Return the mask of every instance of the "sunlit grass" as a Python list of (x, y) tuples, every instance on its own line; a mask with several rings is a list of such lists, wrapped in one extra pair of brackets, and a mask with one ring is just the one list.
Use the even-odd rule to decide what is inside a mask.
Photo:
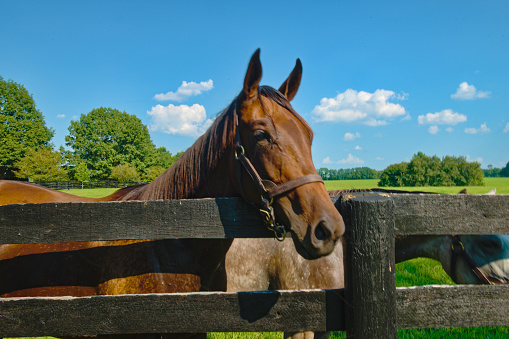
[(60, 191), (67, 193), (84, 197), (93, 198), (100, 198), (111, 194), (118, 190), (120, 188), (100, 188), (90, 189), (86, 188), (88, 189), (65, 189)]
[[(498, 194), (509, 194), (509, 178), (484, 178), (485, 184), (484, 186), (466, 186), (462, 187), (456, 186), (432, 187), (381, 187), (384, 189), (391, 189), (407, 191), (418, 191), (438, 193), (453, 194), (459, 193), (462, 189), (466, 188), (470, 194), (484, 194), (495, 188), (496, 188)], [(368, 179), (364, 180), (328, 180), (324, 181), (327, 190), (360, 189), (366, 189), (377, 188), (378, 179)]]

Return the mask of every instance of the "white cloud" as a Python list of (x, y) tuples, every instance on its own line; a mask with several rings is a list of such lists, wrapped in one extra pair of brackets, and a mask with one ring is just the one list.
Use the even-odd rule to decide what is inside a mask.
[(352, 155), (353, 154), (348, 154), (348, 157), (345, 159), (340, 160), (336, 163), (341, 164), (363, 164), (366, 162), (357, 157)]
[(459, 123), (465, 122), (467, 119), (466, 115), (454, 112), (450, 109), (446, 109), (439, 112), (433, 113), (427, 113), (426, 115), (422, 115), (418, 116), (418, 123), (421, 125), (455, 125)]
[(505, 133), (509, 132), (509, 123), (507, 123), (503, 131)]
[(58, 118), (62, 119), (66, 117), (66, 115), (64, 114), (58, 114), (57, 117)]
[(408, 94), (398, 95), (391, 91), (379, 89), (371, 93), (349, 89), (344, 92), (339, 94), (334, 98), (325, 98), (321, 99), (320, 104), (316, 106), (311, 113), (316, 121), (323, 122), (356, 122), (372, 126), (376, 126), (387, 125), (387, 121), (406, 114), (405, 108), (399, 104), (389, 102), (390, 99), (399, 100), (404, 100)]
[(492, 131), (488, 128), (486, 123), (483, 124), (481, 124), (480, 128), (476, 129), (477, 128), (465, 128), (464, 131), (465, 133), (470, 134), (484, 134)]
[(428, 128), (428, 132), (431, 134), (437, 134), (440, 130), (438, 126), (437, 125), (433, 125)]
[(381, 157), (376, 157), (376, 160), (382, 161), (385, 159)]
[(407, 121), (411, 120), (411, 118), (410, 114), (408, 114), (404, 116), (400, 121)]
[(455, 130), (451, 127), (447, 127), (445, 130), (450, 133), (451, 133)]
[(355, 139), (360, 137), (360, 133), (358, 132), (355, 133), (355, 134), (348, 132), (346, 133), (345, 133), (344, 137), (344, 141), (351, 141)]
[(329, 159), (331, 158), (327, 156), (327, 157), (322, 160), (322, 163), (325, 164), (331, 164), (334, 162)]
[(206, 113), (205, 109), (202, 105), (196, 104), (191, 106), (183, 105), (175, 106), (171, 104), (167, 106), (157, 105), (146, 113), (151, 116), (151, 124), (150, 129), (153, 131), (158, 131), (169, 134), (176, 134), (195, 137), (203, 134), (212, 123), (212, 119), (206, 119)]
[(207, 91), (211, 90), (213, 87), (213, 82), (210, 78), (208, 81), (199, 83), (183, 81), (181, 86), (177, 90), (176, 92), (167, 92), (166, 94), (160, 93), (162, 94), (156, 94), (153, 98), (159, 101), (168, 101), (168, 100), (180, 102), (192, 96), (195, 96)]
[(487, 98), (491, 95), (491, 91), (481, 91), (476, 89), (474, 85), (470, 85), (466, 82), (462, 82), (459, 86), (456, 92), (457, 93), (452, 94), (451, 97), (452, 99), (461, 100), (470, 100), (483, 98)]
[(473, 161), (480, 163), (484, 162), (483, 161), (483, 158), (482, 157), (478, 157), (474, 159), (472, 158), (468, 155), (466, 157), (467, 162), (475, 162)]
[(358, 145), (357, 146), (356, 145), (354, 149), (357, 150), (362, 150), (362, 147)]

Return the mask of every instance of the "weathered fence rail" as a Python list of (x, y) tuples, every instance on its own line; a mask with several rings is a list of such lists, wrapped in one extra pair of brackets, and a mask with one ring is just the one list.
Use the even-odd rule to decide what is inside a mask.
[[(509, 326), (509, 286), (433, 286), (406, 288), (396, 288), (394, 274), (394, 234), (509, 234), (509, 196), (398, 195), (394, 196), (361, 193), (331, 198), (347, 222), (346, 290), (277, 291), (229, 293), (207, 293), (37, 298), (0, 298), (0, 336), (24, 336), (45, 335), (64, 336), (92, 334), (152, 333), (171, 332), (344, 330), (357, 338), (395, 337), (397, 328), (488, 326)], [(0, 206), (0, 243), (25, 243), (129, 239), (271, 237), (263, 228), (253, 207), (238, 198), (170, 201), (92, 203), (61, 203)]]

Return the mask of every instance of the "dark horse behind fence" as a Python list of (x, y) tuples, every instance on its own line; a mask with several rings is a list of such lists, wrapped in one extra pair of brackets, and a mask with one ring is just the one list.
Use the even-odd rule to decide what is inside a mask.
[[(294, 110), (289, 102), (295, 95), (301, 81), (302, 67), (299, 59), (291, 74), (278, 90), (265, 86), (259, 86), (262, 72), (258, 49), (251, 58), (240, 94), (216, 120), (206, 133), (197, 140), (174, 165), (152, 183), (119, 190), (110, 196), (100, 199), (82, 198), (22, 182), (0, 181), (0, 205), (22, 203), (172, 199), (241, 196), (258, 207), (267, 226), (279, 236), (284, 236), (284, 226), (290, 228), (295, 247), (304, 258), (317, 258), (331, 253), (344, 231), (343, 220), (331, 201), (321, 179), (315, 169), (311, 156), (312, 129)], [(226, 290), (225, 272), (219, 269), (232, 240), (188, 240), (149, 240), (17, 245), (0, 245), (0, 296), (83, 296), (87, 295), (174, 292), (191, 292), (203, 290)]]

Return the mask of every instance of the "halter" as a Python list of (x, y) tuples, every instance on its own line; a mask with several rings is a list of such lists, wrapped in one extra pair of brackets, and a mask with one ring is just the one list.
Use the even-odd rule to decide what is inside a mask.
[[(236, 108), (237, 104), (235, 100), (234, 104), (234, 110), (236, 134), (235, 151), (237, 185), (242, 197), (247, 200), (244, 193), (241, 180), (242, 174), (242, 169), (246, 170), (261, 196), (261, 204), (257, 204), (263, 220), (269, 230), (273, 231), (276, 239), (280, 241), (284, 240), (286, 236), (286, 231), (284, 225), (278, 224), (275, 219), (274, 209), (272, 205), (274, 198), (277, 198), (300, 186), (310, 183), (319, 182), (324, 182), (319, 174), (309, 174), (293, 180), (278, 185), (269, 180), (263, 180), (245, 154), (245, 151), (240, 138), (239, 127), (239, 120)], [(263, 110), (265, 111), (264, 103), (260, 100)]]
[(472, 258), (468, 255), (462, 242), (458, 235), (451, 235), (451, 277), (455, 280), (457, 261), (457, 257), (461, 255), (469, 265), (472, 270), (482, 283), (491, 285), (496, 284), (509, 284), (509, 281), (504, 281), (496, 277), (484, 274), (476, 264)]

